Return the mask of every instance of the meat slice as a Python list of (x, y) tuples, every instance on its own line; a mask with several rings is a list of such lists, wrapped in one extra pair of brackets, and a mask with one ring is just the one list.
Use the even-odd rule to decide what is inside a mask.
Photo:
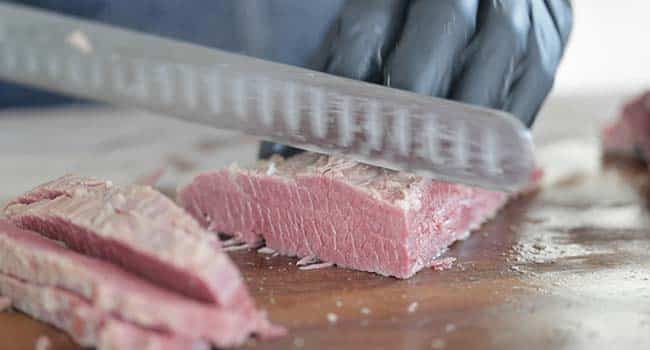
[(249, 242), (265, 240), (268, 247), (286, 255), (311, 256), (346, 267), (402, 278), (408, 278), (424, 267), (432, 266), (437, 258), (455, 241), (467, 237), (469, 233), (495, 214), (508, 198), (506, 194), (477, 188), (428, 180), (418, 176), (361, 164), (341, 158), (305, 153), (286, 160), (274, 159), (251, 169), (232, 168), (197, 175), (190, 184), (179, 190), (179, 201), (201, 224), (213, 231), (231, 234), (237, 239)]
[[(58, 288), (36, 285), (6, 274), (0, 273), (0, 293), (9, 296), (13, 301), (16, 308), (37, 319), (52, 324), (70, 334), (76, 342), (85, 347), (95, 346), (100, 350), (110, 349), (133, 350), (164, 350), (209, 349), (208, 345), (203, 342), (143, 328), (121, 321), (104, 312), (92, 306), (85, 300), (73, 294)], [(117, 343), (121, 347), (114, 347)]]
[(20, 227), (36, 231), (50, 238), (61, 241), (74, 250), (115, 263), (126, 269), (165, 287), (200, 301), (227, 306), (248, 304), (252, 303), (238, 270), (220, 247), (220, 243), (214, 235), (206, 233), (197, 222), (165, 196), (149, 187), (134, 185), (121, 187), (104, 180), (68, 175), (38, 187), (9, 203), (5, 209), (5, 214), (10, 221)]
[(624, 106), (618, 119), (603, 129), (601, 136), (604, 149), (606, 153), (623, 155), (636, 157), (646, 161), (650, 160), (650, 92), (646, 92), (630, 101)]
[(145, 328), (156, 329), (194, 339), (204, 339), (219, 347), (231, 346), (241, 344), (253, 333), (263, 336), (275, 335), (282, 330), (269, 324), (263, 313), (256, 310), (252, 304), (228, 308), (201, 303), (156, 286), (106, 262), (79, 254), (33, 232), (17, 228), (6, 221), (0, 220), (0, 272), (35, 284), (60, 288), (88, 301), (94, 308)]

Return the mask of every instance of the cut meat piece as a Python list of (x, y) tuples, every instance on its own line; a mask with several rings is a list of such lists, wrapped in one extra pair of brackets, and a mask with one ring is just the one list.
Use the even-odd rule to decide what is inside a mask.
[(81, 255), (63, 247), (56, 243), (33, 232), (17, 228), (6, 221), (0, 220), (0, 272), (40, 285), (58, 287), (89, 301), (95, 308), (146, 328), (157, 329), (195, 339), (205, 339), (220, 347), (237, 345), (243, 343), (251, 333), (256, 333), (264, 337), (277, 334), (283, 330), (270, 325), (263, 313), (256, 310), (252, 304), (226, 308), (201, 303), (153, 285), (106, 262)]
[(606, 152), (612, 154), (619, 154), (629, 156), (633, 156), (647, 161), (650, 160), (650, 92), (647, 92), (632, 100), (625, 105), (622, 110), (619, 119), (604, 128), (601, 135), (603, 146)]
[(11, 304), (11, 300), (9, 298), (0, 296), (0, 312), (3, 311), (4, 311), (10, 308), (12, 303)]
[(82, 299), (64, 291), (52, 288), (45, 288), (31, 284), (5, 274), (0, 274), (0, 292), (12, 298), (14, 307), (39, 320), (53, 325), (69, 334), (77, 343), (83, 346), (92, 346), (97, 344), (99, 328), (103, 320), (101, 313), (93, 309)]
[(64, 242), (74, 250), (115, 263), (126, 269), (165, 287), (206, 303), (216, 303), (222, 306), (252, 304), (251, 299), (237, 269), (226, 254), (222, 251), (217, 237), (204, 231), (196, 221), (166, 197), (149, 187), (135, 185), (120, 187), (103, 180), (68, 175), (38, 187), (9, 203), (5, 209), (5, 214), (10, 221), (20, 227), (36, 231), (50, 238)]
[[(206, 343), (156, 331), (138, 327), (114, 318), (109, 314), (93, 307), (86, 301), (62, 289), (32, 284), (12, 276), (0, 273), (0, 293), (9, 296), (13, 301), (16, 308), (37, 319), (51, 324), (65, 331), (72, 336), (75, 341), (84, 347), (96, 346), (99, 350), (110, 349), (117, 349), (113, 344), (119, 344), (121, 350), (164, 350), (209, 349)], [(114, 339), (119, 336), (125, 339)], [(141, 347), (137, 345), (145, 345), (148, 347)]]
[(357, 163), (343, 158), (323, 156), (311, 153), (305, 153), (286, 160), (274, 159), (247, 170), (234, 167), (228, 169), (201, 174), (179, 191), (179, 201), (201, 224), (213, 231), (231, 234), (237, 239), (249, 242), (265, 240), (267, 246), (285, 255), (310, 256), (342, 266), (406, 279), (421, 269), (433, 265), (438, 257), (455, 241), (467, 237), (469, 233), (495, 214), (508, 198), (506, 194), (462, 185), (439, 182), (412, 175)]

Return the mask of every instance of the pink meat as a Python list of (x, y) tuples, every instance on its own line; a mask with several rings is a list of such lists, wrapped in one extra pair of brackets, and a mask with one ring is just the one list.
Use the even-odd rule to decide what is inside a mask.
[(218, 240), (214, 235), (208, 234), (184, 211), (163, 195), (149, 187), (135, 185), (122, 187), (113, 185), (107, 181), (68, 175), (38, 187), (9, 203), (5, 209), (5, 214), (10, 221), (20, 227), (36, 231), (50, 238), (61, 241), (77, 251), (115, 263), (126, 269), (165, 287), (206, 303), (214, 303), (224, 306), (253, 304), (236, 266), (221, 249)]
[(642, 159), (649, 160), (650, 156), (650, 92), (647, 92), (627, 103), (623, 108), (620, 116), (616, 121), (604, 128), (601, 135), (603, 146), (606, 152), (638, 157)]
[(263, 313), (256, 311), (252, 304), (226, 308), (201, 303), (166, 290), (149, 283), (106, 262), (81, 255), (63, 247), (56, 243), (33, 232), (17, 228), (6, 221), (0, 220), (0, 272), (32, 283), (60, 288), (86, 300), (99, 310), (118, 316), (122, 319), (146, 328), (156, 329), (194, 339), (205, 339), (214, 345), (222, 347), (242, 344), (250, 334), (255, 333), (264, 336), (274, 335), (281, 330), (269, 324)]
[[(92, 306), (85, 300), (62, 289), (52, 287), (36, 285), (6, 274), (0, 273), (0, 292), (12, 299), (16, 308), (37, 319), (51, 324), (67, 332), (80, 345), (89, 347), (94, 346), (101, 350), (115, 349), (126, 350), (164, 350), (209, 349), (208, 345), (202, 342), (157, 331), (143, 328), (118, 320), (109, 314)], [(119, 347), (114, 346), (119, 343)]]
[(361, 164), (340, 158), (305, 153), (285, 161), (276, 159), (252, 169), (231, 168), (197, 175), (189, 185), (179, 190), (179, 201), (201, 224), (213, 231), (232, 234), (238, 239), (248, 242), (265, 240), (267, 246), (285, 255), (311, 256), (346, 267), (407, 279), (422, 268), (434, 265), (436, 259), (455, 241), (466, 237), (499, 210), (507, 200), (507, 194), (477, 188), (428, 180), (418, 176)]

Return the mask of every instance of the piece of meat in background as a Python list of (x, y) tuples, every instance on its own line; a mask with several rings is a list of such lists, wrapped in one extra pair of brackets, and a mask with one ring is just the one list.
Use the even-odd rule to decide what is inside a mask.
[(650, 160), (650, 90), (633, 99), (624, 105), (617, 120), (604, 128), (601, 133), (603, 147), (606, 154), (615, 155), (620, 155), (634, 157), (646, 161)]

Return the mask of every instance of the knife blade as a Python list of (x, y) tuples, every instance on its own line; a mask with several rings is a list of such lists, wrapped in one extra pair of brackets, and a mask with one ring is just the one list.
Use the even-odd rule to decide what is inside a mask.
[(365, 163), (396, 170), (403, 170), (440, 180), (506, 191), (517, 191), (526, 186), (535, 164), (532, 138), (525, 126), (510, 114), (344, 78), (109, 26), (19, 5), (0, 4), (0, 78), (67, 94), (120, 105), (137, 107), (222, 129), (236, 130), (272, 141), (326, 154), (340, 154)]

